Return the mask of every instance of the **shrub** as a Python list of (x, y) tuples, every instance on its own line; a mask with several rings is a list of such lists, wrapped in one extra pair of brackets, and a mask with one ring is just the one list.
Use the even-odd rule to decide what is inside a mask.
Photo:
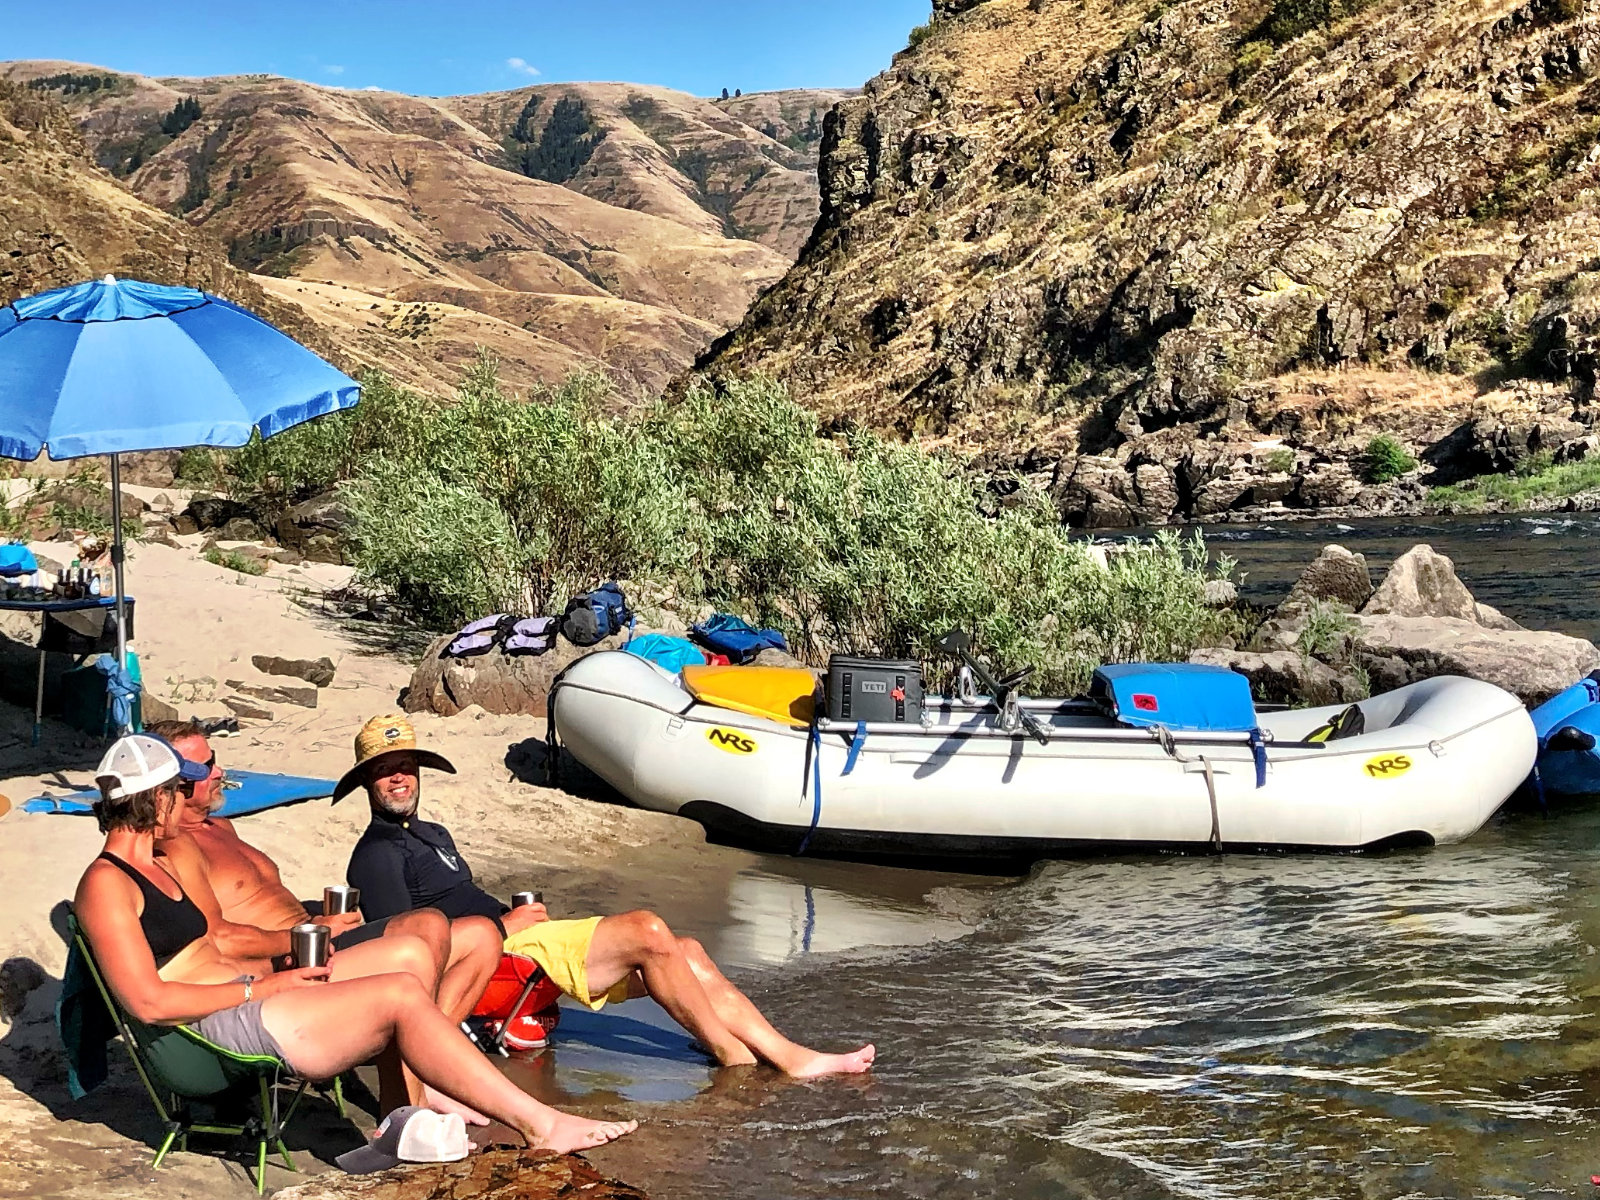
[(267, 567), (258, 560), (236, 551), (224, 551), (214, 546), (204, 552), (204, 559), (213, 564), (243, 574), (254, 576), (264, 575)]
[(1400, 442), (1392, 436), (1379, 434), (1369, 440), (1363, 458), (1363, 473), (1370, 483), (1381, 484), (1403, 476), (1417, 466), (1416, 461)]
[(833, 650), (930, 657), (934, 638), (959, 625), (1001, 666), (1036, 665), (1035, 688), (1076, 691), (1101, 661), (1182, 658), (1234, 619), (1204, 606), (1205, 544), (1167, 532), (1099, 564), (1067, 532), (1042, 491), (1025, 489), (997, 519), (980, 514), (976, 487), (955, 461), (861, 432), (838, 440), (821, 436), (815, 415), (790, 401), (781, 386), (761, 380), (692, 385), (682, 399), (624, 417), (609, 415), (605, 381), (583, 375), (520, 400), (500, 392), (492, 360), (482, 357), (468, 372), (454, 402), (438, 403), (374, 378), (358, 407), (251, 446), (231, 463), (241, 491), (267, 490), (280, 501), (339, 482), (352, 515), (351, 552), (363, 575), (431, 627), (446, 628), (493, 610), (556, 611), (570, 595), (613, 577), (639, 602), (689, 611), (706, 603), (782, 629), (802, 656), (820, 662)]
[(1303, 656), (1331, 662), (1342, 662), (1347, 659), (1354, 639), (1359, 632), (1359, 627), (1348, 613), (1321, 600), (1313, 600), (1308, 610), (1305, 623), (1296, 641), (1296, 647)]
[(1281, 474), (1292, 472), (1296, 464), (1296, 455), (1293, 449), (1281, 448), (1270, 453), (1263, 461), (1263, 466), (1268, 472)]
[(913, 27), (908, 36), (908, 48), (916, 48), (932, 34), (934, 30), (932, 22)]

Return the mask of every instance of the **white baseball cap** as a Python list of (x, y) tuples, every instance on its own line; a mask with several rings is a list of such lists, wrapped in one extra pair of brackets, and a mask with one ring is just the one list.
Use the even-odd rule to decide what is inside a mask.
[(204, 765), (184, 759), (165, 739), (150, 734), (133, 734), (118, 739), (108, 750), (97, 768), (96, 781), (108, 799), (119, 799), (139, 793), (176, 779), (195, 783), (209, 777), (209, 769)]
[(406, 1162), (431, 1163), (460, 1161), (468, 1156), (470, 1147), (463, 1118), (455, 1113), (440, 1113), (419, 1106), (405, 1106), (392, 1111), (378, 1127), (368, 1144), (338, 1156), (335, 1161), (340, 1168), (353, 1175), (389, 1169)]

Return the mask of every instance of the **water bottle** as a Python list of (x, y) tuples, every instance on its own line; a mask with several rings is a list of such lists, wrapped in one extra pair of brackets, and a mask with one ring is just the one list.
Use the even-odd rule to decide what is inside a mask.
[(89, 596), (93, 598), (97, 598), (102, 594), (99, 573), (96, 571), (89, 572), (88, 591)]

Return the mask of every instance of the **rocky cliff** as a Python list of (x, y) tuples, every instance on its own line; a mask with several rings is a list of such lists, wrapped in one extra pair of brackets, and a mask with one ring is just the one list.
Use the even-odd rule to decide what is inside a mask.
[[(797, 265), (699, 363), (701, 370), (773, 373), (829, 416), (943, 440), (975, 454), (990, 472), (1027, 474), (1052, 488), (1066, 519), (1093, 526), (1312, 507), (1381, 510), (1416, 504), (1422, 486), (1543, 456), (1589, 452), (1600, 301), (1600, 226), (1594, 204), (1600, 149), (1600, 19), (1580, 0), (1193, 0), (1174, 4), (1104, 0), (935, 0), (933, 19), (886, 71), (827, 117), (820, 158), (822, 216)], [(1391, 433), (1421, 457), (1424, 469), (1397, 484), (1373, 485), (1365, 451), (1375, 433)]]

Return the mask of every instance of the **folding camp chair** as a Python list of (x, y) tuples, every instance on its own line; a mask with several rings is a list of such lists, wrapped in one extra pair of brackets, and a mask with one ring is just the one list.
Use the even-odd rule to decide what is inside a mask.
[[(217, 1046), (186, 1026), (153, 1026), (133, 1019), (114, 997), (75, 917), (68, 917), (72, 939), (120, 1033), (138, 1075), (148, 1091), (166, 1132), (151, 1164), (158, 1169), (175, 1142), (187, 1151), (189, 1133), (252, 1137), (256, 1142), (255, 1184), (258, 1194), (262, 1194), (269, 1146), (275, 1147), (290, 1171), (298, 1171), (281, 1136), (309, 1084), (295, 1077), (286, 1063), (276, 1057), (238, 1054)], [(243, 1099), (253, 1090), (260, 1110), (243, 1125), (201, 1123), (192, 1118), (190, 1100), (206, 1100), (215, 1107), (229, 1099)], [(340, 1082), (335, 1078), (330, 1089), (341, 1116), (345, 1113)], [(295, 1089), (286, 1109), (280, 1111), (278, 1087)]]
[[(503, 952), (500, 962), (467, 1022), (462, 1023), (464, 1030), (484, 1051), (507, 1055), (506, 1038), (512, 1022), (519, 1016), (537, 1013), (555, 1004), (561, 993), (535, 960), (523, 955)], [(478, 1028), (472, 1028), (475, 1022), (481, 1022)]]

